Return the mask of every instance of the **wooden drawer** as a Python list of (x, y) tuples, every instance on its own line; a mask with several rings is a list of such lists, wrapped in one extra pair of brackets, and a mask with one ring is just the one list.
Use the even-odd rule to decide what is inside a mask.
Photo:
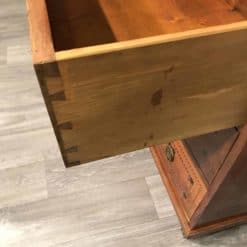
[(33, 56), (33, 60), (45, 100), (66, 165), (70, 166), (139, 149), (157, 144), (166, 143), (173, 139), (180, 139), (242, 124), (247, 120), (246, 104), (247, 90), (247, 45), (247, 13), (246, 9), (247, 1), (207, 0), (190, 1), (180, 0), (124, 0), (27, 0)]
[[(188, 152), (182, 141), (177, 141), (168, 145), (164, 145), (156, 146), (156, 151), (159, 152), (160, 161), (162, 164), (162, 169), (164, 169), (170, 182), (172, 187), (176, 188), (175, 192), (176, 196), (183, 208), (186, 217), (188, 222), (201, 202), (205, 195), (207, 191), (207, 186), (199, 172), (196, 168), (197, 166), (191, 156)], [(173, 152), (174, 158), (171, 160), (167, 160), (167, 152)]]

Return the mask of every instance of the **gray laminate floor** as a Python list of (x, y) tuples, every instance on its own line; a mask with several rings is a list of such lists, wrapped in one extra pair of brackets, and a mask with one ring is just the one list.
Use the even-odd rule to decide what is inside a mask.
[(23, 247), (55, 246), (68, 247), (79, 247), (152, 246), (247, 246), (247, 225), (196, 240), (185, 240), (181, 233), (179, 224), (148, 150), (139, 151), (65, 170), (33, 70), (31, 60), (24, 0), (0, 0), (0, 247), (14, 246)]

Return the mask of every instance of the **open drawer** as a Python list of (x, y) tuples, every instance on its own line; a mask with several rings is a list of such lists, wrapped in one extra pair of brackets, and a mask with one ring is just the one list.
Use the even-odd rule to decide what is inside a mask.
[(27, 0), (34, 63), (43, 94), (66, 165), (70, 166), (163, 143), (176, 139), (180, 139), (242, 124), (247, 120), (247, 0), (234, 1), (222, 0), (55, 0)]

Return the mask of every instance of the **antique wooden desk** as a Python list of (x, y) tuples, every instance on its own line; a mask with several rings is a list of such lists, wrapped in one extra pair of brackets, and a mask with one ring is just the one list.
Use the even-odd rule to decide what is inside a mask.
[[(153, 154), (187, 237), (217, 230), (247, 221), (247, 199), (245, 178), (247, 174), (246, 127), (238, 128), (247, 121), (247, 0), (200, 0), (194, 1), (180, 0), (27, 0), (34, 65), (65, 163), (67, 167), (151, 146)], [(233, 128), (197, 137), (196, 136), (228, 128)]]

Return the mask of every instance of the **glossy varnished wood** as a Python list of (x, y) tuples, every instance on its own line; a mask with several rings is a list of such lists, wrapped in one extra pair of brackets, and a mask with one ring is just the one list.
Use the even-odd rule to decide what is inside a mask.
[(117, 41), (121, 41), (171, 33), (185, 31), (193, 29), (216, 25), (225, 24), (241, 21), (245, 19), (240, 11), (232, 11), (233, 7), (224, 0), (200, 0), (194, 1), (189, 4), (184, 0), (178, 0), (174, 1), (168, 0), (139, 0), (135, 1), (127, 0), (93, 0), (89, 1), (69, 0), (63, 0), (58, 2), (53, 0), (46, 0), (52, 28), (56, 51), (106, 43)]
[[(174, 150), (174, 159), (169, 161), (166, 154), (166, 149), (170, 146), (164, 145), (156, 146), (151, 149), (163, 180), (169, 193), (171, 199), (181, 222), (185, 236), (190, 237), (198, 236), (238, 225), (247, 222), (247, 200), (245, 191), (246, 177), (247, 173), (245, 163), (247, 158), (246, 155), (247, 125), (243, 127), (230, 129), (184, 140), (183, 142), (179, 141), (173, 142), (170, 147)], [(205, 190), (203, 194), (197, 191), (202, 191), (201, 184), (205, 183)], [(187, 165), (187, 169), (181, 169), (190, 161), (190, 166)], [(191, 182), (191, 186), (186, 186), (186, 182)], [(194, 173), (199, 168), (200, 172)], [(172, 167), (178, 167), (177, 169)]]
[(188, 3), (186, 0), (178, 0), (174, 1), (170, 0), (141, 0), (133, 1), (129, 0), (125, 1), (119, 0), (99, 0), (100, 4), (108, 20), (115, 35), (119, 41), (134, 39), (158, 35), (185, 31), (205, 27), (224, 24), (227, 24), (240, 21), (245, 20), (240, 11), (230, 11), (230, 6), (223, 0), (218, 1), (212, 0), (199, 0)]
[[(48, 116), (31, 62), (30, 46), (28, 36), (25, 2), (17, 0), (2, 0), (0, 12), (0, 82), (1, 87), (0, 94), (0, 116), (1, 122), (0, 137), (0, 183), (2, 189), (0, 193), (0, 246), (31, 247), (35, 246), (78, 247), (93, 247), (97, 246), (118, 247), (132, 246), (139, 247), (171, 246), (175, 242), (182, 247), (201, 246), (230, 246), (234, 244), (241, 247), (245, 247), (247, 239), (246, 227), (235, 228), (231, 230), (196, 240), (185, 240), (181, 233), (178, 221), (163, 185), (153, 163), (152, 158), (147, 150), (116, 157), (65, 170)], [(117, 210), (122, 215), (121, 219), (112, 213)], [(140, 181), (140, 177), (147, 181), (149, 191), (145, 186), (145, 182)], [(114, 194), (112, 189), (116, 188), (114, 193), (121, 196), (112, 195), (110, 200), (109, 194)], [(136, 182), (127, 182), (129, 178)], [(145, 214), (147, 221), (142, 221)], [(158, 211), (155, 216), (153, 210)], [(91, 228), (89, 226), (91, 216)]]

